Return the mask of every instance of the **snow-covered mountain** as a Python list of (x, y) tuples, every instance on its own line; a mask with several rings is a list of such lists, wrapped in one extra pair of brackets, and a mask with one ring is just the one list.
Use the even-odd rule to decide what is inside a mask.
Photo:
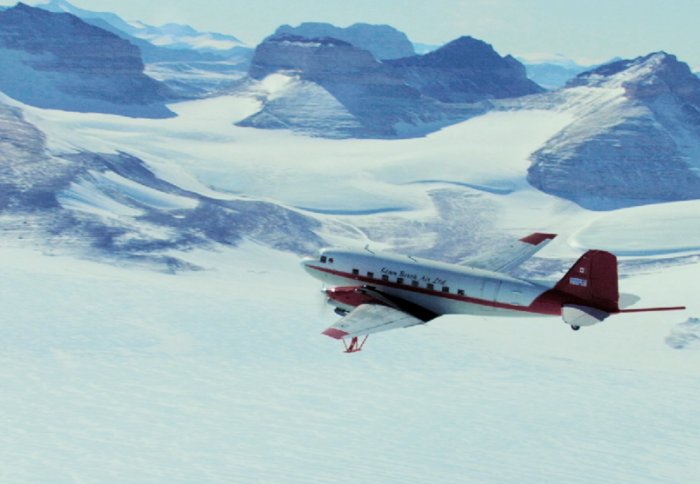
[(581, 65), (570, 59), (562, 55), (546, 56), (539, 56), (531, 55), (529, 56), (519, 56), (518, 60), (525, 66), (528, 77), (542, 87), (552, 90), (564, 87), (573, 77), (593, 67)]
[(269, 91), (263, 95), (263, 109), (239, 125), (261, 128), (289, 128), (322, 136), (335, 137), (393, 137), (402, 135), (397, 129), (398, 125), (412, 126), (443, 121), (445, 116), (435, 102), (422, 96), (420, 92), (392, 74), (386, 65), (375, 59), (369, 51), (360, 49), (344, 41), (330, 38), (311, 39), (287, 34), (266, 39), (256, 50), (249, 72), (251, 78), (262, 83), (256, 86), (257, 91)]
[(90, 24), (112, 33), (138, 47), (147, 66), (147, 74), (165, 83), (180, 98), (197, 98), (211, 96), (231, 89), (246, 73), (253, 51), (233, 36), (216, 33), (200, 32), (187, 25), (169, 24), (157, 27), (137, 21), (126, 21), (117, 15), (109, 12), (96, 12), (77, 7), (64, 0), (53, 0), (37, 7), (52, 12), (73, 14)]
[(659, 52), (632, 60), (618, 61), (581, 74), (569, 82), (566, 89), (554, 95), (561, 109), (568, 109), (575, 117), (574, 121), (549, 141), (533, 155), (533, 163), (527, 179), (537, 188), (575, 201), (583, 206), (599, 209), (674, 200), (700, 199), (700, 80), (693, 75), (687, 65), (667, 53)]
[(457, 39), (436, 50), (423, 55), (412, 56), (387, 62), (393, 69), (395, 75), (425, 95), (443, 102), (452, 103), (474, 102), (489, 99), (496, 99), (516, 97), (542, 92), (542, 88), (527, 78), (525, 68), (515, 59), (509, 55), (502, 57), (488, 43), (466, 36)]
[(130, 116), (165, 117), (173, 114), (162, 104), (173, 95), (167, 87), (144, 74), (144, 64), (136, 47), (111, 33), (88, 24), (70, 14), (56, 14), (21, 4), (0, 13), (0, 69), (4, 73), (0, 78), (0, 90), (10, 96), (27, 104), (48, 108), (78, 111), (115, 113)]
[(415, 54), (412, 43), (404, 33), (388, 25), (376, 25), (357, 23), (345, 28), (341, 28), (327, 23), (305, 22), (297, 26), (281, 25), (272, 36), (289, 35), (303, 37), (308, 39), (319, 38), (333, 38), (345, 41), (360, 49), (369, 51), (378, 60), (394, 59), (411, 56)]
[(541, 88), (526, 78), (524, 68), (510, 56), (501, 57), (487, 44), (471, 38), (461, 38), (431, 53), (402, 59), (379, 61), (368, 51), (341, 40), (330, 38), (309, 38), (284, 34), (267, 38), (256, 50), (249, 73), (253, 80), (263, 81), (269, 76), (275, 76), (269, 82), (254, 86), (258, 92), (264, 92), (261, 111), (240, 125), (262, 128), (284, 128), (327, 137), (401, 137), (422, 135), (487, 110), (486, 105), (474, 103), (541, 92)]
[(245, 239), (297, 253), (309, 252), (322, 244), (316, 232), (320, 225), (316, 220), (272, 202), (235, 196), (202, 189), (193, 191), (161, 178), (140, 159), (121, 151), (103, 153), (93, 152), (79, 145), (70, 150), (48, 148), (45, 134), (26, 120), (22, 110), (0, 102), (0, 199), (0, 215), (5, 221), (19, 219), (24, 223), (4, 225), (5, 231), (15, 232), (21, 238), (60, 241), (60, 245), (89, 253), (97, 251), (102, 256), (136, 261), (141, 259), (167, 265), (172, 271), (181, 267), (179, 262), (163, 255), (163, 251), (208, 246), (214, 244), (235, 245)]
[[(246, 85), (223, 96), (168, 104), (177, 117), (151, 119), (37, 107), (0, 94), (0, 412), (5, 424), (0, 442), (0, 473), (2, 482), (260, 482), (694, 482), (697, 478), (700, 316), (696, 287), (700, 257), (700, 199), (613, 209), (632, 189), (647, 202), (659, 191), (652, 178), (681, 198), (697, 170), (698, 83), (674, 57), (660, 53), (603, 67), (583, 75), (562, 91), (494, 100), (504, 87), (485, 94), (481, 115), (466, 118), (461, 104), (430, 99), (369, 53), (336, 39), (287, 39), (263, 48)], [(361, 353), (348, 357), (337, 344), (319, 333), (338, 317), (319, 299), (319, 283), (304, 275), (298, 260), (323, 245), (378, 248), (454, 262), (537, 230), (561, 234), (517, 275), (554, 281), (587, 248), (610, 250), (620, 256), (621, 290), (639, 295), (643, 306), (688, 305), (687, 312), (621, 314), (583, 332), (572, 332), (556, 318), (493, 318), (446, 316), (418, 328), (373, 335)], [(51, 76), (57, 88), (76, 87), (80, 96), (114, 94), (116, 80), (136, 75), (132, 89), (143, 94), (138, 56), (119, 39), (64, 13), (38, 23), (29, 8), (4, 10), (22, 21), (4, 25), (1, 83), (17, 69), (35, 72), (28, 82)], [(364, 119), (392, 122), (421, 110), (457, 113), (443, 129), (412, 139), (330, 139), (304, 135), (298, 127), (310, 125), (308, 132), (366, 137)], [(263, 115), (286, 130), (249, 129), (237, 124)], [(98, 94), (66, 81), (81, 76)], [(527, 182), (529, 175), (545, 183), (543, 192)], [(608, 199), (588, 210), (598, 190)], [(114, 50), (114, 62), (104, 64), (106, 48)], [(452, 83), (460, 76), (433, 71)], [(86, 50), (84, 35), (99, 46)], [(103, 71), (108, 82), (91, 81)], [(193, 80), (209, 74), (192, 70)]]
[[(0, 466), (6, 482), (101, 481), (107, 475), (128, 481), (231, 481), (355, 482), (359, 480), (417, 482), (506, 481), (559, 482), (571, 480), (693, 482), (700, 430), (696, 417), (699, 305), (695, 293), (700, 247), (700, 203), (694, 201), (597, 213), (534, 189), (525, 182), (530, 154), (573, 121), (575, 112), (544, 107), (490, 112), (422, 138), (398, 140), (328, 140), (286, 132), (243, 129), (231, 123), (256, 112), (256, 101), (238, 92), (230, 96), (175, 104), (176, 119), (145, 119), (45, 110), (6, 100), (0, 116), (0, 170), (12, 201), (0, 209), (0, 245), (2, 310), (0, 370), (2, 415), (10, 422), (0, 440)], [(555, 278), (585, 248), (613, 249), (623, 255), (621, 290), (643, 296), (644, 305), (688, 304), (688, 312), (620, 315), (584, 332), (572, 333), (557, 319), (445, 317), (418, 328), (372, 336), (363, 352), (350, 358), (319, 332), (337, 317), (318, 300), (319, 285), (301, 271), (295, 251), (307, 253), (322, 244), (381, 247), (453, 261), (536, 229), (557, 232), (561, 235), (522, 271), (528, 277)], [(372, 424), (348, 429), (348, 415)]]
[(47, 3), (37, 6), (47, 11), (71, 13), (90, 23), (94, 21), (100, 21), (98, 26), (103, 27), (103, 22), (108, 24), (119, 30), (136, 38), (145, 40), (156, 46), (184, 50), (193, 50), (198, 52), (223, 54), (246, 45), (234, 36), (219, 33), (201, 32), (196, 30), (190, 26), (171, 23), (160, 26), (154, 26), (136, 21), (126, 21), (114, 13), (91, 11), (77, 7), (64, 0), (51, 0)]

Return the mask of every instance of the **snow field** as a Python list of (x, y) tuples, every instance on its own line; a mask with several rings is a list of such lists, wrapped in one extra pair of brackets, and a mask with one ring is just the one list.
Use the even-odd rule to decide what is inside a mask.
[[(174, 276), (16, 249), (0, 250), (4, 274), (0, 284), (3, 313), (0, 335), (4, 350), (0, 355), (0, 410), (4, 430), (0, 439), (0, 479), (4, 482), (128, 481), (133, 482), (413, 482), (518, 481), (523, 482), (658, 481), (691, 482), (698, 471), (699, 429), (696, 414), (698, 351), (670, 349), (663, 338), (683, 314), (613, 318), (602, 325), (575, 334), (557, 319), (478, 319), (448, 316), (423, 327), (372, 336), (361, 354), (345, 355), (337, 343), (319, 333), (336, 318), (320, 301), (318, 284), (303, 274), (296, 257), (249, 244), (239, 249), (181, 255), (208, 269)], [(694, 273), (686, 265), (663, 274), (629, 279), (626, 285), (637, 293), (689, 277)], [(649, 302), (658, 303), (668, 295), (656, 294)]]

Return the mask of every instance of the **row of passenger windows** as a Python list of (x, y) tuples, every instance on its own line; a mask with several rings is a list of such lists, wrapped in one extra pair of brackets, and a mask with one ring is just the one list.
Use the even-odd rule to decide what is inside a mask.
[[(409, 284), (413, 287), (420, 287), (419, 281), (415, 280), (411, 280)], [(442, 286), (440, 290), (444, 293), (451, 293), (450, 287), (446, 286)], [(404, 278), (397, 277), (395, 281), (398, 284), (406, 284)], [(435, 290), (435, 286), (431, 283), (428, 283), (424, 286), (429, 290)], [(381, 280), (385, 282), (390, 282), (390, 279), (388, 275), (382, 275)], [(456, 294), (460, 296), (464, 296), (466, 292), (462, 289), (458, 289)], [(374, 272), (367, 272), (367, 277), (374, 279), (375, 277)], [(352, 269), (352, 274), (358, 276), (360, 275), (358, 269)]]

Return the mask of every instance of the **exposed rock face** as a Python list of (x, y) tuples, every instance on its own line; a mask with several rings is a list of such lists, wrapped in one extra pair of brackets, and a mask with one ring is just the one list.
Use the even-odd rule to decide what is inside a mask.
[(394, 68), (395, 74), (423, 94), (447, 103), (466, 102), (474, 102), (486, 99), (497, 99), (515, 97), (542, 92), (542, 88), (527, 78), (524, 66), (511, 56), (501, 57), (489, 44), (470, 37), (461, 37), (434, 51), (421, 56), (415, 56), (387, 62)]
[[(309, 126), (327, 126), (326, 130), (314, 133), (321, 136), (344, 137), (400, 137), (424, 135), (441, 127), (483, 112), (488, 108), (479, 102), (541, 92), (542, 88), (526, 78), (524, 67), (510, 56), (502, 58), (488, 44), (469, 38), (461, 38), (434, 52), (402, 59), (379, 61), (369, 51), (360, 49), (345, 41), (328, 37), (312, 38), (285, 34), (267, 38), (256, 50), (249, 73), (253, 79), (262, 80), (271, 75), (281, 73), (305, 82), (315, 83), (336, 99), (345, 111), (338, 119), (315, 119), (308, 123), (300, 122), (299, 116), (282, 108), (294, 106), (298, 109), (303, 106), (303, 99), (291, 101), (290, 97), (302, 95), (300, 91), (286, 91), (282, 97), (276, 96), (273, 103), (266, 102), (261, 112), (244, 121), (240, 125), (266, 128), (288, 128), (307, 132)], [(355, 128), (340, 130), (333, 129), (340, 121), (347, 129), (347, 113), (355, 118)], [(324, 103), (324, 112), (329, 112), (330, 103)], [(309, 86), (305, 86), (304, 95), (309, 93)], [(315, 100), (306, 103), (315, 104)]]
[(413, 45), (405, 34), (388, 25), (374, 25), (358, 23), (346, 28), (340, 28), (328, 23), (305, 22), (296, 27), (285, 25), (278, 28), (273, 36), (286, 35), (291, 35), (308, 38), (333, 38), (345, 41), (361, 49), (369, 51), (377, 59), (381, 60), (402, 58), (414, 55)]
[(162, 104), (171, 94), (165, 86), (146, 76), (139, 51), (135, 46), (111, 33), (88, 24), (73, 15), (52, 13), (19, 3), (16, 7), (0, 12), (0, 66), (3, 74), (0, 78), (0, 89), (8, 95), (25, 103), (41, 107), (67, 110), (105, 112), (135, 116), (164, 117), (173, 114)]
[(571, 81), (562, 93), (569, 108), (576, 113), (576, 120), (533, 155), (528, 177), (530, 183), (543, 191), (573, 200), (587, 208), (603, 209), (657, 202), (700, 198), (700, 80), (691, 73), (687, 65), (678, 61), (674, 56), (659, 52), (635, 59), (615, 62), (581, 74)]
[[(256, 50), (249, 73), (253, 79), (261, 80), (272, 74), (281, 73), (303, 81), (315, 83), (329, 93), (356, 121), (352, 130), (340, 136), (391, 137), (398, 135), (395, 126), (401, 123), (414, 124), (419, 121), (438, 121), (444, 117), (434, 101), (424, 98), (418, 90), (409, 86), (378, 61), (368, 52), (341, 40), (329, 38), (312, 39), (296, 36), (282, 35), (267, 39)], [(281, 103), (278, 96), (276, 105), (269, 105), (267, 109), (243, 122), (242, 126), (273, 127), (292, 127), (297, 124), (290, 118), (295, 114), (274, 108), (298, 103)], [(286, 97), (300, 96), (300, 92), (293, 90), (284, 92)]]

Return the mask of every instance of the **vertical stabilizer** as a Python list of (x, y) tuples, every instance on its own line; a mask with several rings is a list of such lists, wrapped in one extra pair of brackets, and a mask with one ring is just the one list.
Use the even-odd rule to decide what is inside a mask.
[(571, 298), (570, 303), (584, 305), (610, 313), (615, 313), (619, 311), (618, 303), (619, 299), (618, 284), (617, 259), (614, 255), (608, 252), (597, 250), (592, 250), (585, 253), (556, 285), (555, 289)]

